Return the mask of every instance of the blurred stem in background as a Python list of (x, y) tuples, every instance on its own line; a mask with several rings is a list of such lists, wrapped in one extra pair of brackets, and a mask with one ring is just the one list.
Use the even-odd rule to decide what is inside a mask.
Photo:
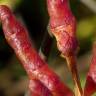
[(18, 10), (20, 13), (20, 14), (22, 17), (26, 25), (27, 29), (28, 29), (33, 40), (36, 48), (39, 49), (42, 41), (44, 37), (45, 32), (47, 32), (48, 17), (46, 6), (46, 0), (30, 0), (26, 1), (28, 0), (23, 0), (22, 4), (21, 5), (18, 9)]
[(96, 0), (79, 0), (84, 4), (96, 14)]

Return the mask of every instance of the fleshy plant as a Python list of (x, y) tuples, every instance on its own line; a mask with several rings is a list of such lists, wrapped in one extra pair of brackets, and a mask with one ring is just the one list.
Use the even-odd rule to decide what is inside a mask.
[(6, 39), (8, 43), (13, 49), (18, 58), (21, 62), (23, 66), (26, 71), (29, 78), (29, 90), (30, 96), (91, 96), (95, 91), (96, 93), (96, 43), (93, 44), (93, 55), (91, 63), (88, 74), (86, 79), (86, 83), (84, 89), (81, 88), (81, 86), (78, 73), (76, 62), (76, 57), (78, 50), (78, 44), (76, 36), (76, 20), (71, 11), (69, 5), (68, 0), (47, 0), (48, 13), (49, 13), (50, 18), (49, 23), (49, 27), (48, 27), (53, 36), (56, 38), (58, 50), (61, 52), (61, 56), (66, 59), (68, 66), (69, 70), (71, 71), (73, 80), (75, 85), (75, 92), (74, 92), (63, 83), (61, 81), (59, 77), (56, 73), (54, 73), (52, 69), (48, 67), (48, 65), (45, 60), (44, 60), (40, 57), (35, 49), (32, 44), (27, 30), (15, 17), (8, 7), (4, 5), (0, 5), (0, 19), (4, 33)]

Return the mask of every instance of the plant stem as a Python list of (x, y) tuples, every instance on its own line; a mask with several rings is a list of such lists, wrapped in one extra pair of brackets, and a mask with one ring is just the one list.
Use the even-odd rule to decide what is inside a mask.
[(76, 57), (72, 55), (67, 57), (66, 58), (67, 64), (70, 71), (71, 71), (73, 80), (75, 85), (75, 96), (82, 96), (82, 90), (79, 77), (77, 68), (76, 63)]
[[(51, 96), (51, 93), (54, 96), (74, 96), (74, 93), (64, 84), (63, 83), (60, 79), (55, 72), (53, 72), (51, 68), (49, 68), (47, 63), (39, 56), (37, 52), (34, 48), (32, 43), (31, 42), (30, 37), (29, 37), (27, 29), (18, 21), (10, 10), (7, 6), (1, 5), (0, 8), (0, 20), (2, 24), (3, 29), (5, 37), (8, 43), (13, 49), (18, 58), (21, 62), (23, 66), (26, 71), (29, 78), (29, 80), (31, 80), (29, 84), (31, 84), (33, 85), (29, 85), (29, 87), (33, 94), (34, 87), (35, 85), (36, 92), (34, 92), (34, 93), (38, 94), (39, 92), (41, 96)], [(41, 91), (39, 91), (43, 88), (45, 90)], [(45, 93), (48, 95), (44, 95)], [(41, 95), (41, 93), (44, 94), (42, 95)], [(34, 94), (30, 95), (33, 96), (33, 95)]]

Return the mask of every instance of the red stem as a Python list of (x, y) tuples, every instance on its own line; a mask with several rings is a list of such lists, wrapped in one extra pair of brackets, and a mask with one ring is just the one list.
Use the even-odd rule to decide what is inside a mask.
[[(28, 41), (26, 42), (27, 37), (28, 39), (30, 38), (26, 36), (29, 34), (27, 34), (27, 30), (20, 25), (22, 24), (19, 24), (19, 23), (12, 14), (12, 13), (8, 7), (4, 5), (0, 5), (0, 19), (2, 23), (4, 32), (5, 33), (5, 37), (7, 40), (9, 44), (10, 45), (14, 48), (13, 49), (15, 48), (15, 50), (14, 50), (16, 53), (21, 62), (24, 62), (23, 65), (24, 66), (26, 71), (28, 72), (28, 67), (27, 69), (28, 64), (26, 63), (29, 63), (27, 59), (26, 58), (27, 55), (26, 55), (27, 51), (26, 53), (24, 51), (24, 54), (22, 54), (23, 49), (23, 47), (26, 52), (27, 50), (25, 50), (29, 47), (27, 46), (30, 46), (29, 41)], [(47, 94), (51, 96), (51, 94), (49, 90), (47, 90), (49, 89), (45, 87), (42, 83), (37, 80), (31, 78), (30, 81), (33, 81), (33, 83), (35, 87), (35, 88), (31, 88), (33, 87), (30, 88), (31, 85), (32, 87), (32, 85), (33, 84), (29, 83), (30, 94), (31, 92), (32, 96), (41, 96), (42, 93), (42, 96), (46, 96), (45, 94)], [(35, 90), (34, 92), (34, 89), (37, 88), (38, 90), (39, 86), (41, 86), (41, 90), (45, 88), (45, 89), (44, 93), (45, 91), (44, 95), (41, 91), (38, 91), (37, 94)], [(25, 54), (25, 55), (26, 56), (22, 56), (24, 55)], [(19, 46), (20, 43), (20, 48)], [(28, 75), (29, 77), (29, 72)], [(24, 39), (23, 37), (24, 35)], [(28, 42), (28, 44), (26, 43)]]
[(34, 79), (33, 81), (32, 78), (29, 82), (29, 87), (31, 96), (52, 96), (52, 95), (48, 89), (38, 80)]
[[(2, 23), (3, 29), (5, 36), (6, 39), (9, 44), (14, 50), (19, 59), (22, 63), (28, 75), (30, 80), (34, 80), (35, 79), (40, 81), (45, 87), (46, 88), (48, 88), (53, 96), (73, 96), (73, 92), (65, 85), (61, 82), (59, 78), (48, 66), (46, 62), (42, 60), (34, 48), (33, 48), (29, 38), (27, 30), (18, 22), (12, 14), (12, 13), (8, 7), (4, 6), (0, 6), (0, 19)], [(38, 86), (37, 82), (36, 85), (37, 86)], [(50, 94), (48, 95), (50, 96)], [(38, 93), (38, 90), (37, 91)]]
[(86, 81), (85, 87), (84, 88), (84, 92), (83, 96), (92, 96), (92, 93), (93, 95), (96, 91), (96, 40), (93, 45), (92, 59), (91, 62), (87, 76)]
[[(79, 91), (78, 92), (80, 93), (80, 96), (82, 95), (82, 90), (80, 82), (78, 73), (76, 63), (76, 61), (74, 57), (76, 57), (76, 54), (78, 50), (78, 43), (76, 37), (76, 20), (70, 9), (68, 2), (70, 0), (47, 0), (48, 12), (50, 17), (49, 24), (50, 29), (55, 38), (56, 38), (58, 50), (59, 50), (64, 58), (66, 58), (67, 62), (67, 64), (72, 74), (72, 77), (74, 81), (75, 85), (75, 89)], [(77, 94), (75, 95), (77, 96)]]
[(47, 0), (48, 11), (50, 18), (49, 24), (50, 28), (50, 30), (55, 37), (56, 37), (57, 45), (57, 46), (59, 50), (64, 56), (68, 56), (72, 54), (76, 54), (78, 46), (76, 36), (76, 20), (69, 7), (68, 2), (70, 0)]

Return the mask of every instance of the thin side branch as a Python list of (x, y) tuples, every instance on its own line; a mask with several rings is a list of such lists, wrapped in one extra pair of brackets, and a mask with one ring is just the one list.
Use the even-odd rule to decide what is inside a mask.
[(72, 73), (72, 77), (75, 85), (75, 96), (82, 96), (82, 90), (79, 77), (77, 68), (76, 63), (76, 57), (74, 56), (68, 56), (70, 57), (66, 57), (67, 64), (71, 73)]

